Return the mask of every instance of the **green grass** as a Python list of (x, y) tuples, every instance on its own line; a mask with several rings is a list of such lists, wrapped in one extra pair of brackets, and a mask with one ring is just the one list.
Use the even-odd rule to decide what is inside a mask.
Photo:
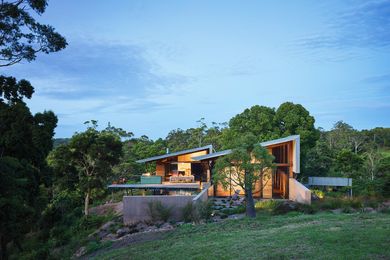
[(296, 212), (292, 212), (282, 216), (273, 216), (264, 213), (259, 215), (256, 219), (228, 220), (221, 223), (211, 223), (197, 226), (185, 225), (166, 235), (165, 239), (129, 245), (128, 247), (108, 251), (96, 257), (100, 259), (256, 259), (263, 258), (282, 259), (286, 258), (311, 259), (390, 259), (390, 214), (373, 214), (358, 213), (354, 214), (340, 214), (324, 213), (313, 215), (306, 215)]

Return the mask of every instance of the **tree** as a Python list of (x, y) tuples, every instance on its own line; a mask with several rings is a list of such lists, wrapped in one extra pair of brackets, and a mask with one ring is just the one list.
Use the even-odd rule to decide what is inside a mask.
[(334, 155), (325, 142), (321, 140), (316, 142), (316, 146), (308, 150), (306, 158), (306, 162), (304, 166), (304, 173), (306, 177), (313, 176), (320, 176), (324, 177), (328, 175), (333, 165), (334, 161)]
[(34, 214), (33, 205), (29, 205), (29, 197), (30, 193), (28, 188), (29, 186), (28, 180), (32, 177), (33, 170), (29, 164), (25, 161), (21, 161), (12, 157), (6, 156), (4, 157), (0, 157), (0, 238), (1, 250), (0, 259), (7, 259), (7, 244), (13, 240), (19, 249), (20, 251), (22, 249), (20, 242), (22, 235), (28, 232), (31, 226), (32, 218), (30, 216)]
[[(87, 217), (89, 213), (89, 203), (92, 197), (92, 191), (103, 188), (108, 184), (108, 178), (112, 171), (112, 167), (118, 163), (122, 154), (122, 143), (117, 131), (110, 131), (109, 130), (98, 131), (96, 122), (92, 120), (92, 126), (89, 126), (85, 132), (77, 133), (73, 136), (68, 144), (60, 146), (55, 150), (62, 149), (61, 153), (55, 151), (51, 159), (51, 164), (56, 166), (56, 169), (66, 169), (72, 176), (75, 170), (77, 173), (77, 187), (84, 196), (84, 213)], [(75, 181), (74, 176), (68, 178), (71, 181)]]
[(215, 182), (221, 184), (226, 188), (232, 182), (242, 188), (245, 192), (246, 206), (246, 215), (250, 217), (255, 217), (256, 213), (254, 205), (253, 193), (259, 192), (261, 193), (264, 186), (263, 183), (261, 183), (261, 187), (259, 191), (252, 192), (254, 191), (256, 182), (260, 181), (261, 182), (266, 182), (270, 180), (272, 175), (272, 171), (275, 166), (273, 163), (274, 157), (263, 147), (257, 144), (257, 139), (254, 135), (248, 134), (237, 140), (237, 146), (232, 151), (232, 153), (217, 159), (214, 169), (213, 176)]
[(280, 136), (300, 135), (301, 139), (301, 148), (303, 156), (305, 156), (307, 150), (314, 146), (319, 137), (319, 131), (316, 130), (314, 125), (315, 121), (314, 117), (310, 115), (309, 111), (306, 110), (303, 106), (299, 104), (295, 104), (291, 102), (286, 102), (281, 104), (277, 110), (275, 116), (275, 120), (277, 123), (280, 134)]
[(352, 144), (351, 146), (350, 138), (354, 130), (352, 126), (342, 121), (337, 121), (334, 125), (331, 131), (328, 132), (327, 137), (330, 149), (340, 150), (341, 149), (352, 149)]
[(229, 124), (229, 130), (225, 134), (224, 138), (225, 142), (230, 142), (228, 141), (237, 137), (234, 136), (238, 135), (251, 133), (255, 136), (258, 142), (269, 140), (273, 139), (278, 137), (277, 126), (275, 119), (275, 109), (264, 106), (255, 105), (230, 119)]
[(379, 168), (381, 164), (383, 157), (376, 149), (372, 149), (364, 153), (364, 159), (365, 157), (364, 165), (366, 170), (372, 181), (375, 179), (378, 173)]
[(55, 31), (53, 27), (49, 25), (44, 25), (37, 22), (34, 17), (35, 15), (29, 13), (28, 11), (35, 12), (38, 16), (44, 13), (47, 6), (47, 0), (23, 0), (7, 1), (5, 0), (0, 2), (0, 67), (13, 65), (23, 60), (31, 61), (36, 58), (36, 54), (40, 52), (47, 53), (56, 52), (65, 48), (67, 44), (65, 38)]
[(3, 259), (7, 257), (7, 244), (12, 241), (21, 249), (19, 241), (23, 234), (27, 233), (35, 224), (39, 216), (42, 206), (39, 200), (40, 184), (48, 185), (50, 181), (49, 171), (45, 159), (47, 155), (52, 148), (52, 139), (57, 122), (57, 119), (53, 112), (49, 111), (32, 115), (28, 107), (24, 102), (24, 98), (30, 99), (34, 90), (29, 82), (24, 80), (17, 82), (15, 78), (10, 77), (6, 78), (0, 76), (0, 182), (2, 186), (0, 188), (0, 210), (1, 214), (0, 218), (1, 225), (0, 229), (1, 249), (1, 254)]
[(360, 155), (356, 154), (350, 150), (348, 149), (342, 149), (337, 153), (335, 166), (337, 171), (342, 174), (343, 177), (348, 177), (350, 178), (357, 177), (357, 175), (360, 171), (363, 165), (363, 160)]
[(363, 145), (366, 140), (366, 136), (364, 135), (365, 134), (356, 130), (353, 130), (351, 134), (350, 135), (349, 139), (352, 145), (353, 149), (355, 153), (356, 154), (361, 151)]
[(178, 129), (170, 131), (165, 139), (167, 146), (172, 152), (177, 151), (188, 149), (190, 148), (189, 141), (191, 137), (191, 133), (188, 130), (186, 131), (179, 128)]
[(139, 177), (142, 173), (147, 172), (152, 172), (151, 168), (155, 170), (155, 166), (153, 163), (149, 164), (142, 164), (136, 163), (137, 160), (166, 153), (166, 142), (161, 138), (154, 141), (150, 139), (145, 135), (138, 138), (133, 138), (124, 142), (123, 145), (123, 155), (119, 164), (114, 167), (114, 173), (113, 177), (117, 180), (121, 178), (129, 179), (133, 181), (139, 181)]

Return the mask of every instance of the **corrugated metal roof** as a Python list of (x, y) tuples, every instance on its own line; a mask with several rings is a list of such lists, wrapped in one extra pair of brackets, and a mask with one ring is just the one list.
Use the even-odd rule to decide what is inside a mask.
[(185, 154), (196, 152), (208, 149), (211, 154), (212, 152), (212, 145), (208, 145), (206, 146), (195, 148), (189, 149), (171, 153), (166, 154), (158, 156), (151, 157), (135, 161), (138, 163), (142, 163), (154, 161), (167, 158)]
[[(283, 143), (299, 139), (301, 137), (298, 135), (294, 135), (286, 137), (277, 139), (276, 139), (260, 143), (260, 145), (266, 147), (272, 145)], [(218, 152), (200, 156), (194, 157), (191, 158), (198, 161), (200, 161), (218, 157), (226, 155), (231, 153), (232, 151), (230, 148), (229, 150), (225, 150)]]

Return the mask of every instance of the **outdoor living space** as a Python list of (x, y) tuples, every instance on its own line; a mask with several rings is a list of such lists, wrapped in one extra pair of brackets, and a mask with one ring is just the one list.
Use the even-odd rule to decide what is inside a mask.
[(192, 158), (212, 153), (212, 145), (176, 152), (169, 153), (140, 160), (137, 161), (138, 163), (155, 164), (154, 172), (151, 172), (142, 174), (141, 179), (141, 184), (157, 184), (173, 186), (180, 184), (181, 187), (191, 186), (195, 184), (201, 185), (201, 182), (208, 182), (205, 166), (199, 161)]

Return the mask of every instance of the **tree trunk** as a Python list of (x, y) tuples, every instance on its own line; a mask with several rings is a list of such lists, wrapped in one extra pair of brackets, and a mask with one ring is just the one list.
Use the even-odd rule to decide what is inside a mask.
[(257, 217), (256, 216), (256, 213), (254, 203), (252, 191), (252, 188), (247, 188), (249, 189), (245, 189), (246, 207), (246, 216), (253, 218)]
[(90, 194), (90, 190), (88, 187), (87, 192), (85, 198), (84, 213), (85, 216), (88, 216), (89, 212), (89, 204)]

